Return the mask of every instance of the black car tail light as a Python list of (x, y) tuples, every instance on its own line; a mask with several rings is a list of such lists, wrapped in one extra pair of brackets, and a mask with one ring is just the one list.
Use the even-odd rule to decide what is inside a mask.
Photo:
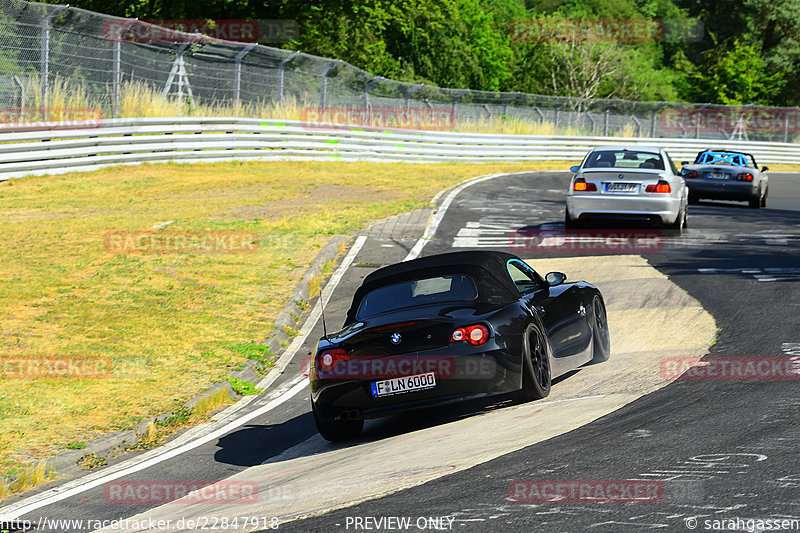
[(753, 181), (754, 178), (752, 173), (742, 173), (737, 176), (738, 181)]
[(351, 359), (344, 349), (336, 348), (338, 349), (332, 349), (326, 350), (318, 354), (316, 360), (317, 368), (322, 372), (331, 372), (339, 361), (345, 361)]
[(671, 193), (671, 188), (669, 183), (663, 180), (659, 180), (657, 184), (652, 185), (647, 185), (644, 192), (651, 193)]
[(489, 338), (489, 332), (488, 328), (482, 325), (471, 325), (454, 330), (451, 336), (451, 342), (458, 342), (465, 340), (469, 343), (476, 346), (481, 345), (487, 342)]

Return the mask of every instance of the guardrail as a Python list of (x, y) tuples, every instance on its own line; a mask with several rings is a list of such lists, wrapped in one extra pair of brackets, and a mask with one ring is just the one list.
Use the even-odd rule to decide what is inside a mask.
[(238, 160), (315, 160), (405, 162), (460, 162), (565, 160), (578, 162), (591, 147), (602, 145), (656, 146), (666, 148), (675, 161), (693, 158), (699, 150), (722, 145), (729, 149), (740, 149), (753, 154), (759, 163), (797, 163), (800, 159), (800, 144), (735, 141), (722, 142), (696, 139), (562, 136), (552, 135), (513, 135), (407, 130), (390, 130), (358, 126), (323, 124), (296, 121), (232, 118), (171, 117), (167, 118), (140, 118), (24, 124), (7, 124), (0, 127), (0, 180), (25, 176), (96, 170), (105, 166), (149, 162), (212, 162)]

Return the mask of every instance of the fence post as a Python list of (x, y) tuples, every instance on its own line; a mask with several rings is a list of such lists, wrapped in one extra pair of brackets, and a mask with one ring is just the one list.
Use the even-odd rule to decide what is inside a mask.
[(451, 111), (453, 123), (455, 125), (457, 121), (457, 113), (456, 102), (467, 92), (466, 88), (461, 90), (457, 91), (456, 95), (453, 98), (451, 104)]
[(585, 119), (586, 117), (591, 124), (592, 129), (591, 131), (593, 136), (595, 133), (596, 126), (595, 121), (592, 117), (590, 112), (588, 110), (584, 112)]
[(636, 117), (635, 115), (631, 115), (631, 118), (634, 123), (636, 128), (635, 131), (635, 137), (641, 137), (641, 125), (639, 121)]
[(238, 107), (240, 100), (241, 78), (241, 62), (243, 57), (252, 50), (252, 48), (256, 46), (257, 42), (250, 42), (242, 50), (237, 53), (234, 59), (235, 61), (235, 70), (234, 91), (233, 98), (235, 107)]
[(411, 87), (405, 96), (405, 105), (407, 113), (410, 109), (410, 100), (414, 93), (416, 93), (419, 89), (423, 87), (423, 83), (417, 83)]
[(694, 118), (695, 124), (695, 139), (699, 139), (700, 127), (700, 121), (699, 114), (695, 114)]
[(787, 111), (784, 118), (784, 135), (783, 142), (786, 143), (788, 142), (789, 116), (789, 112)]
[(20, 103), (19, 122), (24, 122), (25, 104), (25, 89), (23, 84), (17, 75), (14, 75), (13, 78), (14, 81), (18, 86), (20, 90)]
[(47, 105), (48, 89), (49, 67), (50, 22), (62, 11), (68, 7), (67, 5), (55, 5), (52, 10), (45, 18), (42, 23), (40, 62), (41, 92), (40, 112), (42, 121), (48, 118), (44, 116)]
[(338, 64), (340, 60), (335, 60), (330, 63), (325, 71), (322, 75), (321, 95), (320, 106), (323, 113), (326, 108), (327, 102), (327, 86), (328, 76), (331, 71)]
[(508, 94), (503, 103), (503, 109), (502, 113), (504, 118), (508, 119), (508, 109), (510, 102), (514, 100), (521, 93), (517, 92), (513, 92)]
[(112, 81), (113, 91), (112, 114), (112, 118), (118, 118), (119, 114), (120, 93), (121, 73), (121, 40), (115, 40), (113, 47), (113, 58)]
[(374, 87), (378, 83), (384, 78), (381, 76), (376, 76), (366, 84), (364, 91), (364, 116), (366, 120), (367, 124), (371, 124), (372, 113), (371, 112), (369, 98), (369, 93)]
[(608, 135), (609, 121), (609, 109), (606, 108), (604, 114), (603, 136), (607, 137)]
[(560, 109), (563, 104), (565, 100), (566, 99), (562, 99), (558, 104), (556, 107), (555, 111), (554, 122), (554, 128), (555, 134), (558, 134), (559, 120)]
[(278, 68), (279, 72), (278, 87), (278, 100), (279, 104), (283, 104), (284, 90), (284, 78), (285, 66), (300, 52), (296, 51), (293, 51), (279, 63)]
[(139, 19), (127, 20), (119, 34), (118, 38), (112, 37), (114, 41), (112, 52), (112, 84), (113, 88), (112, 101), (112, 116), (117, 119), (119, 115), (119, 110), (121, 83), (121, 49), (122, 35), (126, 33), (129, 26), (135, 21)]
[(651, 138), (655, 138), (655, 130), (657, 115), (658, 111), (663, 107), (663, 104), (659, 104), (653, 111), (651, 120), (650, 137)]

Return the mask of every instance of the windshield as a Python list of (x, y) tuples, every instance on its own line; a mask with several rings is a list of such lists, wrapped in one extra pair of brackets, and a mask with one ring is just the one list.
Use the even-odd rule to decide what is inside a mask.
[(407, 281), (379, 288), (367, 293), (360, 304), (357, 313), (357, 319), (365, 319), (392, 310), (412, 307), (434, 303), (457, 302), (471, 302), (477, 298), (477, 289), (474, 280), (469, 276), (461, 274), (454, 274)]
[(584, 164), (584, 168), (635, 168), (664, 170), (664, 164), (659, 154), (651, 152), (643, 151), (622, 150), (618, 151), (606, 150), (598, 150), (591, 153)]

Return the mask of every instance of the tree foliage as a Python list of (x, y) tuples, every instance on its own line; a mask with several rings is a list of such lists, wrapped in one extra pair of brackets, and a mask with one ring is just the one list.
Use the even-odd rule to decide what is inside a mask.
[[(590, 98), (607, 97), (648, 100), (690, 100), (717, 103), (754, 103), (776, 105), (800, 105), (800, 93), (794, 89), (800, 82), (800, 0), (561, 0), (119, 0), (76, 0), (72, 5), (109, 14), (147, 19), (223, 19), (227, 18), (294, 19), (301, 30), (297, 40), (279, 46), (346, 61), (376, 75), (412, 82), (425, 82), (441, 86), (498, 91), (519, 91)], [(564, 20), (575, 23), (650, 21), (661, 25), (663, 33), (652, 39), (587, 39), (575, 34), (555, 38), (521, 39), (510, 28), (543, 21)]]

